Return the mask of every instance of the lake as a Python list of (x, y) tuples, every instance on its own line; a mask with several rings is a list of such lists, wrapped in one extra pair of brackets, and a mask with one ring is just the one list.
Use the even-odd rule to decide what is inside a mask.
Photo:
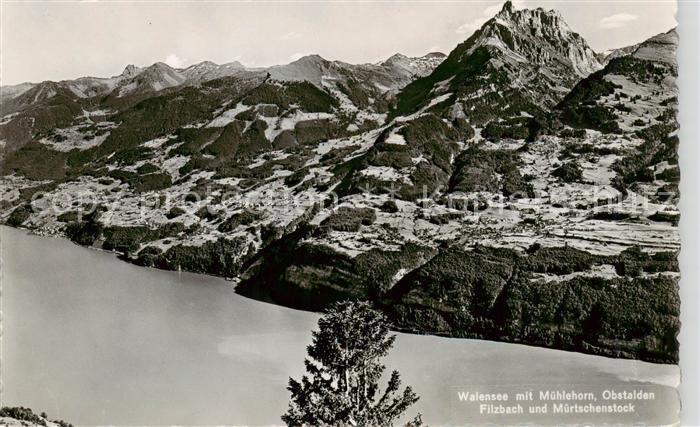
[[(232, 282), (207, 276), (142, 268), (118, 260), (113, 254), (80, 247), (62, 239), (35, 236), (4, 226), (0, 229), (2, 264), (2, 405), (30, 407), (78, 425), (196, 425), (234, 424), (261, 425), (280, 424), (289, 396), (286, 387), (289, 375), (298, 378), (303, 372), (303, 361), (318, 315), (248, 299), (233, 292)], [(399, 334), (385, 365), (400, 372), (404, 383), (412, 386), (421, 399), (409, 412), (420, 411), (428, 424), (462, 424), (481, 420), (480, 415), (468, 416), (475, 410), (457, 401), (457, 390), (497, 389), (513, 385), (534, 388), (541, 384), (568, 389), (576, 383), (585, 388), (655, 386), (661, 391), (657, 400), (640, 405), (642, 413), (673, 413), (678, 410), (674, 388), (680, 379), (678, 366), (615, 359), (505, 343), (404, 334)]]

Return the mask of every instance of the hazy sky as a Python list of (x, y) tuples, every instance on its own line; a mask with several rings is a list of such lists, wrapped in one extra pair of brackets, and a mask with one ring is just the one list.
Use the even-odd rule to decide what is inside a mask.
[[(502, 2), (488, 1), (463, 1), (301, 2), (271, 2), (125, 1), (11, 2), (0, 0), (0, 72), (3, 85), (32, 81), (69, 79), (87, 75), (108, 76), (119, 74), (127, 64), (146, 65), (161, 61), (180, 67), (206, 60), (222, 63), (237, 60), (248, 66), (258, 66), (286, 63), (306, 54), (317, 53), (328, 59), (339, 59), (351, 63), (374, 62), (398, 52), (418, 56), (431, 51), (448, 52), (500, 9)], [(516, 7), (558, 9), (572, 28), (583, 36), (596, 51), (628, 45), (675, 27), (676, 1), (546, 1), (529, 0), (516, 2)]]

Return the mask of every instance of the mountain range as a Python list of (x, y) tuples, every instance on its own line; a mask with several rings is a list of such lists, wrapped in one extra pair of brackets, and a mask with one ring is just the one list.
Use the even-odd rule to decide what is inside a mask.
[(82, 99), (107, 96), (119, 98), (131, 95), (153, 94), (164, 89), (187, 86), (194, 86), (212, 80), (249, 73), (268, 73), (271, 78), (280, 81), (307, 81), (322, 88), (322, 78), (335, 79), (345, 79), (351, 76), (368, 82), (381, 91), (396, 90), (417, 77), (429, 74), (444, 57), (444, 54), (436, 52), (417, 58), (410, 58), (400, 54), (396, 54), (386, 60), (376, 64), (366, 64), (354, 65), (336, 61), (328, 61), (317, 55), (305, 56), (289, 64), (264, 68), (247, 68), (237, 61), (220, 65), (209, 61), (204, 61), (182, 69), (174, 68), (160, 61), (147, 67), (126, 66), (121, 74), (107, 78), (93, 77), (83, 77), (73, 80), (65, 80), (57, 82), (25, 83), (0, 88), (3, 99), (2, 114), (7, 115), (62, 94)]
[(416, 59), (397, 54), (380, 63), (354, 65), (310, 55), (286, 65), (251, 70), (238, 63), (219, 65), (207, 61), (181, 70), (159, 63), (143, 68), (128, 66), (120, 76), (4, 86), (0, 128), (2, 179), (0, 218), (7, 224), (72, 239), (76, 243), (118, 253), (124, 260), (145, 266), (218, 275), (231, 279), (240, 294), (301, 309), (321, 310), (339, 299), (367, 299), (388, 315), (397, 330), (461, 337), (477, 337), (674, 364), (678, 356), (678, 207), (676, 48), (678, 39), (675, 29), (606, 54), (597, 54), (557, 11), (516, 9), (507, 1), (499, 12), (447, 55), (432, 53)]

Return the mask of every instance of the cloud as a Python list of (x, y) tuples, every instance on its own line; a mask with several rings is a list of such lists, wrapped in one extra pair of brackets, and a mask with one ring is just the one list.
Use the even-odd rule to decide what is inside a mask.
[(280, 36), (279, 39), (284, 40), (291, 40), (298, 39), (303, 37), (303, 35), (297, 32), (293, 31), (290, 32)]
[(625, 13), (619, 13), (621, 14), (616, 14), (602, 18), (600, 22), (600, 28), (605, 29), (611, 29), (620, 28), (626, 25), (630, 22), (635, 21), (639, 17), (636, 15)]
[[(470, 34), (478, 29), (487, 21), (497, 14), (503, 7), (503, 3), (497, 3), (483, 9), (481, 16), (459, 26), (456, 30), (456, 34)], [(512, 1), (514, 9), (520, 9), (524, 7), (525, 0), (516, 0)]]
[(186, 59), (181, 58), (176, 55), (175, 53), (170, 53), (166, 58), (164, 62), (170, 66), (176, 68), (181, 68), (185, 65), (186, 61)]

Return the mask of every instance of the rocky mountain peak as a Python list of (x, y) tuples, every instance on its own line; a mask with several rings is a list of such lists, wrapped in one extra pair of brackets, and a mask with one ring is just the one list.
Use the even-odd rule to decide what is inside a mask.
[(390, 63), (403, 61), (408, 59), (408, 57), (407, 56), (400, 53), (395, 53), (384, 61), (382, 62), (385, 64), (390, 64)]
[(422, 60), (429, 61), (439, 61), (443, 60), (447, 56), (441, 52), (431, 52), (419, 57), (410, 57), (406, 55), (400, 53), (396, 53), (385, 60), (379, 63), (379, 65), (383, 65), (402, 64), (412, 61)]
[(119, 83), (118, 93), (120, 97), (131, 93), (147, 91), (158, 91), (170, 87), (178, 86), (182, 84), (186, 81), (186, 77), (177, 70), (162, 62), (157, 62), (149, 66), (141, 69), (128, 65), (123, 73)]
[(154, 70), (169, 71), (174, 70), (172, 67), (165, 63), (159, 61), (147, 68), (150, 70)]
[(467, 52), (471, 53), (481, 46), (485, 46), (502, 57), (503, 61), (526, 63), (546, 67), (550, 66), (570, 68), (580, 78), (602, 68), (597, 55), (582, 37), (571, 29), (559, 12), (540, 8), (515, 10), (511, 2), (506, 2), (501, 11), (491, 19), (475, 34), (476, 38)]
[(233, 61), (222, 65), (222, 67), (229, 68), (233, 68), (242, 69), (246, 67), (241, 63), (238, 61)]
[(422, 75), (422, 71), (427, 69), (431, 71), (447, 56), (439, 52), (432, 52), (420, 57), (409, 57), (398, 52), (377, 65), (394, 69), (398, 68), (405, 69), (411, 69)]
[(509, 0), (505, 2), (501, 10), (501, 13), (511, 13), (515, 10), (514, 9), (512, 2)]
[(310, 54), (304, 56), (293, 62), (293, 63), (314, 65), (321, 64), (322, 64), (328, 61), (326, 60), (318, 54)]
[(138, 74), (139, 68), (132, 64), (128, 64), (125, 68), (121, 74), (122, 77), (132, 77)]
[[(498, 111), (501, 117), (511, 113), (519, 115), (522, 110), (534, 115), (557, 104), (580, 79), (602, 68), (597, 55), (582, 37), (571, 29), (560, 13), (541, 9), (516, 9), (510, 1), (469, 38), (454, 49), (444, 61), (423, 81), (407, 86), (398, 97), (397, 111), (410, 112), (429, 102), (462, 93), (467, 93), (467, 107), (477, 115), (482, 111)], [(499, 106), (480, 104), (475, 100), (488, 94), (497, 98)], [(487, 121), (496, 115), (490, 113), (478, 120)], [(486, 81), (493, 83), (483, 88)], [(476, 91), (480, 96), (471, 96)]]
[(209, 69), (210, 69), (218, 67), (219, 66), (215, 63), (211, 61), (206, 60), (201, 62), (200, 62), (189, 67), (188, 68)]

